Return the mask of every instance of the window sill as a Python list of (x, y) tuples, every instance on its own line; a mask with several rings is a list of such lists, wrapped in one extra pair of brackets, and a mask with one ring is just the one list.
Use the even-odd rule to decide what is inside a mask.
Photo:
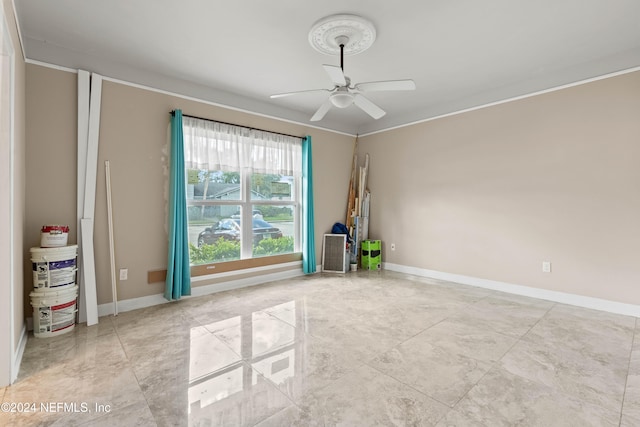
[[(270, 256), (240, 260), (222, 262), (210, 264), (194, 266), (191, 267), (191, 277), (209, 276), (221, 273), (237, 271), (239, 272), (248, 269), (288, 263), (302, 260), (302, 253), (291, 253), (282, 255)], [(147, 283), (149, 284), (167, 281), (166, 280), (167, 269), (163, 270), (148, 271)]]

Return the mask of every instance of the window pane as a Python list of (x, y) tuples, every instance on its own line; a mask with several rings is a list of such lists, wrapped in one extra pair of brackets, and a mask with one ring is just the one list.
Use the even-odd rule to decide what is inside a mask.
[(293, 210), (295, 206), (252, 205), (253, 227), (253, 256), (257, 257), (291, 253), (294, 251), (294, 239), (295, 231)]
[(240, 259), (241, 249), (240, 205), (216, 205), (212, 206), (188, 206), (190, 260), (192, 265), (198, 265)]
[(290, 176), (267, 174), (260, 174), (254, 173), (251, 177), (251, 200), (284, 200), (288, 201), (293, 200), (293, 186), (294, 178)]
[(194, 201), (235, 200), (240, 200), (241, 196), (241, 189), (240, 174), (236, 172), (230, 172), (187, 169), (188, 180), (187, 193), (187, 201)]

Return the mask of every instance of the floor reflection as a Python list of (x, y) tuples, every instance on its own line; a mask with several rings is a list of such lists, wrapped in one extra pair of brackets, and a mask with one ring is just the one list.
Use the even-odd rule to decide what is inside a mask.
[(295, 327), (303, 319), (302, 305), (293, 300), (244, 315), (236, 316), (191, 329), (191, 338), (188, 401), (189, 425), (209, 424), (213, 422), (234, 420), (241, 422), (246, 417), (256, 416), (255, 411), (275, 412), (289, 403), (281, 392), (265, 379), (278, 386), (287, 388), (294, 387), (296, 373), (300, 377), (304, 370), (303, 359), (295, 356), (304, 349), (304, 332)]

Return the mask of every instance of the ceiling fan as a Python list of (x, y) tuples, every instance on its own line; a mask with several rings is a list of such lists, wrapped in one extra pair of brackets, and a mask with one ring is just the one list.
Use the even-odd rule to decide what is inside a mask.
[(368, 82), (352, 85), (350, 78), (344, 75), (344, 48), (349, 42), (349, 38), (345, 35), (338, 35), (335, 39), (335, 44), (340, 47), (340, 67), (326, 64), (323, 66), (334, 85), (333, 89), (319, 89), (291, 92), (271, 95), (271, 98), (278, 98), (301, 94), (311, 93), (326, 92), (330, 93), (328, 99), (324, 102), (310, 119), (312, 121), (319, 121), (323, 118), (332, 106), (339, 108), (346, 108), (354, 104), (372, 117), (377, 120), (387, 113), (363, 95), (362, 93), (377, 91), (390, 91), (415, 90), (416, 86), (413, 80), (399, 80)]

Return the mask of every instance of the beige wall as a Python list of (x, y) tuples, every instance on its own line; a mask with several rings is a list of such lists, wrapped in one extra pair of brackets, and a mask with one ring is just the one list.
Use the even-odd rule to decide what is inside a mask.
[[(640, 177), (640, 71), (519, 100), (360, 138), (359, 151), (371, 155), (370, 180), (372, 199), (370, 235), (383, 240), (383, 261), (403, 265), (640, 305)], [(542, 273), (541, 261), (552, 261), (552, 273)], [(396, 251), (390, 251), (390, 243), (396, 243)]]
[(40, 246), (40, 230), (44, 224), (67, 224), (71, 226), (69, 242), (76, 242), (75, 218), (76, 214), (76, 156), (77, 91), (76, 74), (49, 70), (42, 67), (26, 64), (26, 111), (27, 117), (26, 140), (26, 193), (25, 244), (27, 251), (23, 265), (25, 274), (24, 287), (24, 304), (27, 316), (31, 316), (31, 308), (28, 294), (33, 290), (33, 284), (29, 248)]
[[(95, 222), (95, 249), (99, 304), (111, 302), (104, 161), (109, 159), (111, 168), (116, 268), (129, 268), (129, 280), (118, 285), (119, 300), (163, 293), (163, 283), (147, 284), (147, 271), (166, 268), (165, 195), (165, 153), (170, 110), (182, 109), (183, 113), (232, 123), (302, 136), (311, 134), (313, 143), (316, 219), (316, 236), (326, 233), (336, 221), (342, 220), (346, 206), (346, 194), (354, 138), (347, 136), (249, 114), (109, 81), (103, 83)], [(31, 64), (27, 64), (27, 115), (29, 119), (29, 130), (27, 134), (27, 192), (35, 197), (29, 197), (26, 224), (29, 245), (38, 245), (40, 227), (47, 223), (76, 224), (76, 130), (77, 100), (76, 74)], [(321, 260), (321, 238), (317, 238), (317, 258)], [(30, 291), (32, 283), (26, 279), (26, 292)], [(69, 239), (75, 243), (76, 234), (74, 229)], [(199, 287), (213, 281), (196, 282)]]

